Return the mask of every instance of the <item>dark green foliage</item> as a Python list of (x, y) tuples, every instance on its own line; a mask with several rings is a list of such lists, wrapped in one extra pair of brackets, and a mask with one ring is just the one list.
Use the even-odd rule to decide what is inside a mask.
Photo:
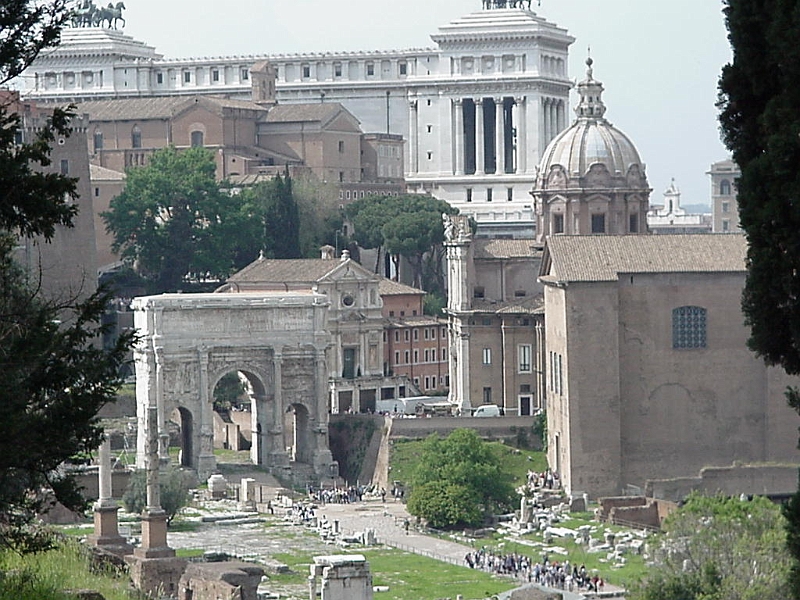
[(487, 515), (509, 509), (515, 494), (511, 476), (503, 471), (501, 462), (491, 450), (490, 445), (480, 439), (474, 430), (460, 429), (450, 434), (446, 439), (434, 434), (424, 442), (419, 463), (411, 478), (412, 489), (407, 508), (411, 514), (425, 519), (435, 527), (479, 526)]
[[(75, 215), (76, 181), (62, 175), (41, 173), (50, 165), (50, 146), (57, 137), (69, 136), (69, 113), (58, 109), (39, 129), (32, 141), (20, 144), (20, 121), (11, 104), (0, 106), (0, 188), (3, 192), (0, 208), (0, 402), (4, 413), (0, 425), (0, 545), (22, 552), (37, 552), (50, 546), (53, 540), (35, 527), (36, 515), (57, 500), (72, 510), (81, 510), (86, 506), (73, 477), (58, 468), (66, 461), (84, 462), (103, 436), (95, 415), (104, 404), (114, 399), (121, 365), (131, 338), (123, 335), (115, 346), (104, 352), (95, 345), (101, 334), (100, 320), (108, 299), (102, 291), (80, 302), (66, 299), (57, 304), (43, 299), (28, 285), (29, 277), (14, 264), (13, 255), (18, 236), (52, 238), (58, 226), (70, 226)], [(58, 40), (60, 28), (69, 15), (66, 1), (42, 2), (7, 0), (0, 7), (0, 84), (19, 74), (43, 48), (53, 46)]]
[[(780, 365), (790, 374), (800, 374), (800, 239), (800, 111), (800, 45), (797, 41), (800, 30), (800, 6), (796, 0), (726, 0), (725, 17), (733, 52), (733, 61), (724, 67), (719, 83), (722, 136), (742, 174), (738, 182), (739, 221), (748, 238), (748, 273), (742, 302), (746, 323), (752, 332), (747, 344), (770, 365)], [(790, 548), (795, 561), (792, 576), (792, 597), (800, 599), (800, 544), (791, 542), (800, 530), (800, 511), (792, 506), (788, 511)], [(790, 406), (800, 408), (798, 389), (790, 389), (787, 394)]]
[(800, 169), (800, 111), (800, 46), (796, 43), (800, 28), (800, 9), (796, 0), (727, 0), (725, 9), (726, 21), (733, 50), (733, 62), (724, 68), (720, 80), (720, 120), (724, 139), (742, 173), (738, 186), (740, 220), (748, 239), (748, 274), (743, 299), (744, 318), (751, 329), (749, 344), (769, 365), (782, 365), (790, 374), (800, 373), (800, 304), (796, 300), (800, 292), (800, 245), (797, 234), (800, 229)]
[(547, 451), (548, 443), (547, 420), (547, 416), (545, 411), (540, 411), (534, 418), (533, 433), (541, 442), (541, 447), (543, 451)]
[(440, 291), (435, 293), (429, 293), (424, 296), (423, 301), (423, 310), (424, 314), (439, 317), (443, 316), (443, 311), (446, 306), (446, 299)]
[(243, 222), (244, 229), (239, 234), (243, 239), (242, 249), (247, 248), (248, 259), (244, 264), (254, 261), (263, 250), (265, 257), (283, 259), (301, 257), (300, 240), (300, 215), (298, 206), (294, 198), (292, 181), (288, 174), (284, 177), (278, 176), (268, 182), (260, 183), (253, 187), (243, 190), (241, 194), (242, 209), (245, 215)]
[(227, 411), (234, 407), (238, 407), (243, 395), (246, 393), (246, 389), (236, 372), (232, 372), (225, 375), (221, 378), (215, 387), (213, 394), (214, 399), (213, 402), (214, 410), (219, 411)]
[(375, 417), (364, 415), (348, 415), (348, 418), (331, 422), (329, 428), (329, 445), (334, 458), (339, 464), (339, 475), (350, 484), (356, 484), (363, 467), (367, 449), (371, 442), (373, 435), (381, 435), (381, 431), (376, 426)]
[[(189, 500), (190, 482), (189, 476), (183, 471), (171, 466), (168, 470), (160, 473), (160, 504), (167, 516), (167, 522), (170, 523), (181, 509), (187, 505)], [(146, 507), (147, 496), (146, 491), (146, 470), (137, 470), (131, 477), (129, 484), (122, 498), (126, 511), (133, 513), (141, 513)]]
[[(403, 196), (367, 197), (351, 204), (346, 208), (347, 215), (353, 224), (355, 240), (361, 247), (383, 249), (396, 258), (401, 256), (407, 260), (413, 269), (413, 285), (430, 292), (444, 293), (444, 276), (442, 272), (444, 232), (441, 214), (457, 214), (458, 211), (445, 202), (425, 195), (408, 194)], [(380, 266), (380, 252), (378, 256), (375, 273)]]
[(786, 521), (786, 541), (789, 553), (793, 558), (789, 575), (789, 588), (792, 592), (792, 598), (800, 598), (800, 562), (796, 557), (800, 557), (800, 491), (797, 491), (783, 507), (783, 515)]
[(108, 229), (114, 236), (113, 248), (151, 285), (151, 293), (172, 292), (186, 288), (186, 282), (223, 279), (236, 269), (235, 259), (242, 233), (244, 216), (240, 209), (241, 199), (220, 190), (215, 178), (216, 167), (212, 154), (205, 148), (193, 148), (179, 151), (171, 147), (154, 152), (147, 167), (136, 168), (128, 170), (125, 190), (111, 202), (109, 211), (103, 214)]
[(25, 277), (12, 262), (13, 239), (0, 235), (0, 381), (0, 404), (3, 408), (3, 418), (0, 423), (0, 541), (25, 551), (39, 549), (40, 541), (29, 527), (36, 515), (47, 508), (54, 498), (73, 510), (83, 510), (86, 504), (73, 478), (66, 473), (56, 470), (66, 461), (85, 462), (101, 441), (102, 435), (96, 416), (102, 406), (114, 400), (121, 381), (118, 375), (131, 342), (130, 334), (123, 334), (111, 348), (105, 350), (95, 344), (101, 337), (100, 319), (110, 298), (102, 291), (81, 302), (56, 305), (42, 300), (27, 286)]
[(790, 565), (790, 559), (785, 543), (784, 524), (779, 507), (763, 497), (757, 497), (750, 501), (721, 496), (711, 497), (696, 494), (689, 497), (684, 506), (666, 520), (664, 524), (666, 534), (660, 541), (659, 562), (650, 570), (647, 578), (626, 596), (632, 600), (739, 600), (782, 599), (787, 597), (787, 581)]
[(60, 32), (70, 17), (70, 0), (4, 0), (0, 5), (0, 85), (4, 84), (20, 74), (36, 57), (42, 49), (55, 46), (60, 39)]

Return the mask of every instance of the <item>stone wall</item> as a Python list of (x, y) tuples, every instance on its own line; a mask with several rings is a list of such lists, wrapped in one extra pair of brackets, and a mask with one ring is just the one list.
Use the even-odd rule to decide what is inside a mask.
[(236, 561), (215, 563), (190, 563), (179, 581), (178, 600), (216, 600), (220, 598), (235, 598), (239, 600), (258, 600), (257, 589), (264, 572), (262, 568), (253, 564)]
[(782, 496), (792, 494), (797, 488), (798, 464), (787, 464), (785, 465), (736, 465), (728, 467), (708, 467), (701, 470), (699, 477), (684, 477), (648, 480), (645, 487), (647, 495), (655, 498), (679, 501), (683, 499), (693, 491), (697, 491), (707, 494), (721, 493), (732, 496), (738, 496), (743, 493), (749, 495), (759, 495)]
[(473, 429), (482, 437), (492, 439), (502, 439), (508, 442), (514, 441), (521, 432), (537, 447), (541, 447), (541, 440), (534, 438), (532, 430), (535, 418), (531, 416), (515, 416), (511, 417), (439, 417), (404, 419), (394, 419), (392, 425), (392, 438), (424, 438), (433, 433), (438, 433), (445, 436), (457, 429), (466, 428)]

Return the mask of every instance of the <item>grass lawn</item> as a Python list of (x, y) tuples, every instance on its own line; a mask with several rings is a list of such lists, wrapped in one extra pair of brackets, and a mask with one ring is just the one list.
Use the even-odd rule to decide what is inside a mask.
[[(465, 600), (481, 600), (495, 594), (518, 587), (512, 580), (495, 577), (487, 573), (445, 563), (417, 555), (389, 548), (366, 548), (353, 553), (365, 555), (369, 563), (374, 586), (388, 586), (390, 591), (375, 593), (376, 600), (437, 600), (443, 598), (454, 598), (460, 593)], [(270, 576), (270, 580), (274, 585), (287, 586), (304, 585), (312, 559), (312, 554), (284, 553), (273, 557), (291, 567), (292, 573)]]

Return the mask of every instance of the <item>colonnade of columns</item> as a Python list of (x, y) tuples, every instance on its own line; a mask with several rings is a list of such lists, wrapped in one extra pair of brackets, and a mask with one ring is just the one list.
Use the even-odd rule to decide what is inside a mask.
[(542, 105), (541, 109), (542, 119), (541, 130), (543, 133), (541, 151), (566, 127), (566, 105), (564, 99), (548, 98), (542, 98)]
[[(451, 172), (455, 175), (515, 174), (524, 173), (526, 168), (525, 151), (526, 130), (525, 125), (525, 97), (480, 97), (470, 98), (460, 97), (452, 99), (450, 109), (452, 133), (452, 155)], [(420, 172), (420, 162), (423, 150), (420, 146), (420, 106), (417, 98), (409, 98), (409, 156), (408, 171), (413, 174)], [(439, 164), (446, 169), (446, 163)]]

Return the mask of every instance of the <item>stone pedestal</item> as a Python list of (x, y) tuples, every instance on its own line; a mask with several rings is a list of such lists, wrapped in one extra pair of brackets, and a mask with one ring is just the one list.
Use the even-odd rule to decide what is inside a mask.
[[(316, 598), (318, 588), (321, 590), (321, 600), (373, 600), (373, 594), (372, 579), (368, 562), (363, 555), (333, 555), (314, 557), (314, 563), (310, 568), (310, 576), (308, 581), (310, 598)], [(322, 580), (318, 586), (317, 581), (320, 576)]]
[(162, 558), (147, 558), (134, 554), (125, 558), (129, 566), (129, 574), (135, 587), (152, 598), (170, 597), (175, 598), (179, 597), (179, 583), (187, 565), (187, 560), (175, 556)]
[(175, 551), (167, 545), (167, 514), (162, 510), (157, 511), (148, 511), (143, 514), (142, 519), (142, 545), (134, 550), (134, 556), (141, 558), (166, 558), (175, 556)]
[(119, 534), (118, 527), (118, 508), (115, 504), (107, 505), (102, 505), (98, 503), (94, 508), (94, 532), (88, 539), (90, 544), (100, 547), (107, 551), (120, 556), (130, 555), (133, 551), (133, 547), (127, 543), (127, 540)]

